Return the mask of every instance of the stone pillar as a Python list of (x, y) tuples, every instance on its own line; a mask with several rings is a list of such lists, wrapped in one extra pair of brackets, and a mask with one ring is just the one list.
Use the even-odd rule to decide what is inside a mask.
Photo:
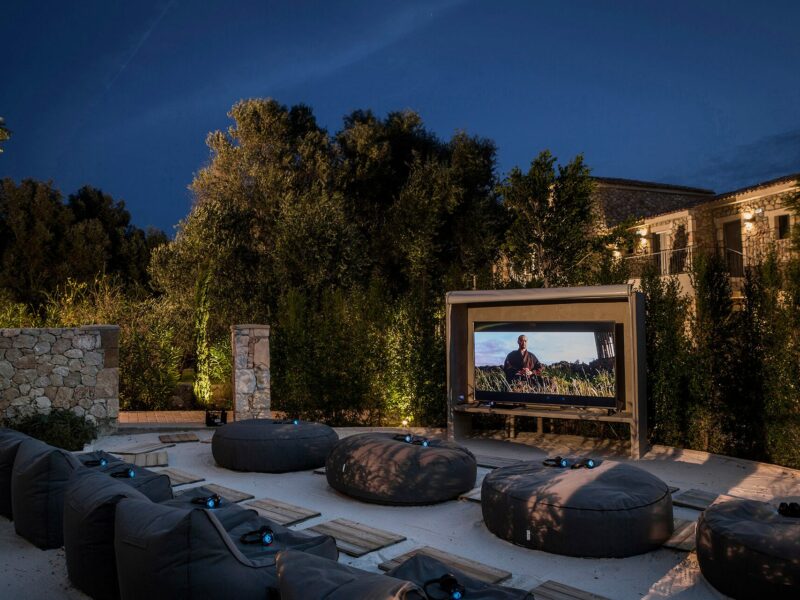
[(267, 418), (271, 417), (270, 406), (270, 377), (269, 326), (256, 324), (231, 325), (233, 357), (233, 396), (235, 420), (252, 418)]

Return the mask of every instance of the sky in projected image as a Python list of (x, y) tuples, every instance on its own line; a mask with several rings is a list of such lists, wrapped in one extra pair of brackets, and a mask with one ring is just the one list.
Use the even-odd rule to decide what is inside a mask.
[(508, 353), (518, 349), (517, 339), (521, 335), (526, 335), (528, 342), (528, 351), (534, 354), (541, 363), (548, 364), (556, 363), (561, 361), (589, 363), (597, 358), (597, 353), (594, 332), (475, 332), (475, 366), (495, 366), (503, 364)]

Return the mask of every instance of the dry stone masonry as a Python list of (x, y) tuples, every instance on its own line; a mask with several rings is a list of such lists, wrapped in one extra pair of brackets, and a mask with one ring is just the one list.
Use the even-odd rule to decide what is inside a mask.
[(270, 329), (268, 325), (246, 324), (232, 326), (233, 370), (233, 391), (235, 418), (239, 420), (249, 418), (267, 418), (271, 417), (270, 406), (270, 368), (269, 335)]
[(36, 413), (47, 413), (56, 408), (69, 409), (97, 424), (103, 434), (116, 429), (119, 410), (119, 375), (118, 371), (119, 351), (119, 327), (110, 325), (92, 325), (78, 328), (20, 329), (0, 329), (0, 418), (12, 419)]

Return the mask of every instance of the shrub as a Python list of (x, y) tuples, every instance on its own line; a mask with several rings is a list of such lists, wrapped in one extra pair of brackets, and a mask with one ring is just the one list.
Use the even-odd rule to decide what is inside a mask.
[(177, 325), (171, 312), (159, 299), (150, 299), (130, 303), (120, 321), (120, 407), (129, 410), (159, 410), (168, 408), (170, 399), (180, 381), (183, 352), (177, 344), (175, 332)]
[(86, 444), (97, 438), (97, 426), (86, 418), (78, 415), (67, 409), (54, 409), (48, 414), (33, 414), (9, 422), (8, 426), (21, 432), (43, 441), (48, 444), (71, 451), (81, 451)]

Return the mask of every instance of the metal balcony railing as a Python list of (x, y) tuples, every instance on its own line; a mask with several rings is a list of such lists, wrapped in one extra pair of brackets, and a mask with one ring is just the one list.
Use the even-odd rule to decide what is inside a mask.
[(627, 263), (631, 278), (641, 278), (646, 269), (654, 266), (657, 272), (662, 275), (675, 275), (690, 272), (694, 253), (694, 246), (688, 246), (686, 247), (659, 251), (655, 253), (637, 254), (624, 257)]

